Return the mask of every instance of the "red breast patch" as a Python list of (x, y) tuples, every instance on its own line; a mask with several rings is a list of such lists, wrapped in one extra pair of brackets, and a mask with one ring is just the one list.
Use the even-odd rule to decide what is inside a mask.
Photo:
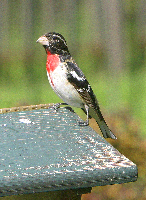
[(59, 56), (55, 54), (51, 54), (48, 50), (47, 55), (47, 59), (46, 68), (48, 72), (49, 73), (54, 71), (59, 64)]

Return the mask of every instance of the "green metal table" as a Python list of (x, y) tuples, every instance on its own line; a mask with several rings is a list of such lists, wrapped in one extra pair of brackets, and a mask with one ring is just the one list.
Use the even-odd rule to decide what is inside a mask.
[[(23, 194), (54, 191), (79, 190), (90, 188), (94, 186), (100, 186), (112, 184), (117, 184), (131, 182), (137, 180), (137, 168), (135, 164), (123, 155), (103, 138), (103, 137), (98, 134), (89, 126), (78, 126), (77, 120), (80, 118), (77, 115), (66, 107), (62, 107), (55, 111), (53, 107), (48, 107), (44, 109), (37, 109), (39, 106), (31, 110), (14, 108), (11, 110), (9, 109), (1, 110), (0, 119), (0, 196)], [(18, 111), (16, 112), (8, 112), (10, 111)]]

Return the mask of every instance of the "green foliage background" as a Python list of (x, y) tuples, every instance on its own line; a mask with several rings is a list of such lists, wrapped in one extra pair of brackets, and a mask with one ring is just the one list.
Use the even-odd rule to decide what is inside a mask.
[[(0, 108), (14, 106), (54, 102), (61, 101), (52, 91), (48, 83), (45, 68), (46, 56), (42, 47), (36, 43), (37, 38), (46, 32), (53, 31), (62, 33), (66, 39), (71, 53), (78, 64), (85, 74), (92, 86), (102, 107), (111, 112), (125, 109), (139, 120), (142, 130), (142, 134), (145, 134), (146, 124), (145, 126), (146, 98), (146, 54), (145, 47), (146, 43), (145, 30), (146, 28), (144, 10), (142, 2), (132, 1), (121, 2), (118, 6), (117, 11), (120, 15), (117, 25), (117, 29), (121, 31), (113, 41), (122, 43), (122, 46), (117, 53), (117, 58), (122, 55), (122, 61), (120, 66), (116, 62), (110, 63), (110, 59), (114, 59), (110, 53), (115, 47), (110, 48), (107, 41), (112, 40), (109, 34), (114, 34), (108, 25), (111, 21), (105, 17), (110, 17), (104, 13), (109, 5), (102, 5), (100, 1), (81, 1), (77, 2), (65, 1), (60, 2), (56, 1), (35, 1), (25, 1), (21, 2), (17, 1), (5, 1), (1, 2), (1, 24), (0, 73), (1, 80), (0, 85), (1, 92), (0, 99)], [(114, 24), (114, 19), (112, 19)], [(118, 37), (120, 38), (118, 42)]]
[[(131, 0), (125, 1), (114, 1), (113, 4), (107, 1), (104, 2), (100, 1), (46, 1), (36, 0), (20, 1), (0, 1), (0, 12), (1, 17), (0, 40), (0, 108), (24, 105), (48, 103), (57, 102), (61, 101), (52, 90), (49, 85), (46, 74), (45, 64), (46, 60), (46, 55), (44, 50), (41, 45), (37, 44), (36, 41), (40, 36), (47, 32), (55, 31), (60, 33), (66, 38), (70, 52), (88, 79), (98, 99), (104, 114), (111, 115), (118, 119), (119, 113), (123, 113), (129, 119), (134, 119), (134, 123), (128, 124), (130, 130), (135, 128), (135, 124), (137, 124), (137, 132), (144, 140), (146, 137), (146, 68), (146, 4), (142, 1)], [(121, 120), (124, 127), (126, 122), (121, 118), (117, 123)], [(115, 130), (115, 134), (119, 132), (119, 126)], [(114, 10), (114, 5), (117, 8)]]

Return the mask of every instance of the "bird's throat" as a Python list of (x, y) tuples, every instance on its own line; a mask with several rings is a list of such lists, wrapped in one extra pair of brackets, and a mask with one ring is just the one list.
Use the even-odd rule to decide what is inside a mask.
[(56, 54), (51, 54), (48, 50), (47, 53), (47, 57), (46, 68), (48, 73), (52, 72), (56, 69), (59, 64), (59, 56)]

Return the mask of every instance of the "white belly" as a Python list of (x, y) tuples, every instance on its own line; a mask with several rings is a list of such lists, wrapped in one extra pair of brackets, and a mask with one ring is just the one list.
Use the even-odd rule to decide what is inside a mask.
[(76, 90), (73, 85), (70, 84), (67, 80), (65, 72), (66, 72), (66, 70), (62, 65), (56, 69), (52, 72), (51, 71), (50, 76), (47, 71), (47, 75), (51, 86), (52, 88), (59, 97), (66, 103), (72, 106), (77, 107), (84, 107), (83, 104), (82, 100), (80, 96)]

